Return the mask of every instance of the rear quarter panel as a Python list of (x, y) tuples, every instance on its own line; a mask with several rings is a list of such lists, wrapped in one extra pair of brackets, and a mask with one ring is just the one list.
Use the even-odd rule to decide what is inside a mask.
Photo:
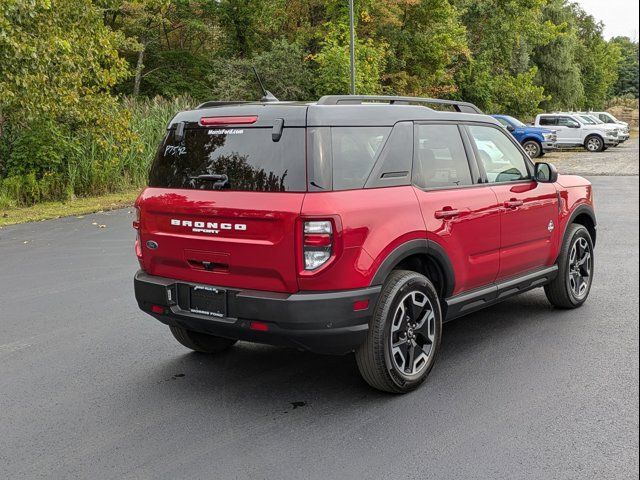
[(316, 273), (300, 272), (299, 285), (302, 291), (351, 289), (368, 287), (378, 268), (389, 254), (400, 245), (413, 239), (425, 239), (425, 226), (415, 194), (410, 186), (330, 192), (308, 193), (305, 198), (302, 209), (302, 218), (338, 216), (342, 227), (339, 239), (341, 254), (325, 268)]

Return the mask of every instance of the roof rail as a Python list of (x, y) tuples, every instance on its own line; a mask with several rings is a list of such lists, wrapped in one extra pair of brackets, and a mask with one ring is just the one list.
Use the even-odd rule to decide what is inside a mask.
[(208, 101), (201, 104), (196, 107), (196, 109), (210, 108), (217, 107), (235, 105), (250, 103), (252, 102), (247, 101), (243, 101), (237, 100), (239, 101)]
[(359, 104), (370, 102), (375, 102), (388, 103), (392, 105), (426, 104), (439, 105), (445, 105), (452, 106), (458, 112), (465, 113), (484, 114), (481, 110), (472, 103), (459, 101), (416, 97), (394, 96), (380, 96), (358, 95), (330, 95), (321, 97), (317, 104), (320, 105)]

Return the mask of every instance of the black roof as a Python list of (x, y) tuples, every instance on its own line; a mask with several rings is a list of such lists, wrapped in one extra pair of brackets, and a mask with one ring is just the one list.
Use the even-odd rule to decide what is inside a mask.
[[(184, 122), (189, 126), (196, 126), (202, 117), (248, 116), (257, 116), (258, 120), (251, 126), (260, 127), (272, 127), (275, 119), (283, 119), (286, 127), (325, 126), (391, 126), (400, 121), (433, 121), (482, 122), (498, 124), (496, 120), (484, 114), (474, 105), (469, 103), (434, 99), (426, 99), (411, 97), (338, 96), (327, 96), (314, 103), (292, 102), (206, 102), (195, 109), (178, 113), (170, 122), (169, 128), (180, 122)], [(443, 106), (457, 111), (434, 110), (426, 105)]]

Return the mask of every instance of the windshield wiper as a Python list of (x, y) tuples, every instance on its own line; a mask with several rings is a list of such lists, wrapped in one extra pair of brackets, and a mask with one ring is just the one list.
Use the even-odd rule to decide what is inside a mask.
[(216, 189), (221, 189), (228, 184), (229, 180), (228, 176), (224, 174), (205, 174), (201, 175), (188, 177), (192, 180), (204, 182), (213, 182), (213, 187)]

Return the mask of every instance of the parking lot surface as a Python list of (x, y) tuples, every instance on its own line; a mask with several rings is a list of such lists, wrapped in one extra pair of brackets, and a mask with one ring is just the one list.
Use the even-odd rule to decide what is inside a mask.
[(632, 138), (617, 147), (610, 148), (603, 152), (593, 153), (582, 150), (574, 150), (551, 152), (539, 160), (550, 162), (556, 165), (561, 173), (569, 174), (588, 175), (617, 176), (639, 175), (639, 144), (637, 131)]
[(133, 251), (132, 214), (128, 210), (21, 225), (0, 230), (0, 473), (2, 478), (307, 479), (345, 478), (542, 479), (638, 478), (638, 177), (593, 177), (599, 222), (595, 283), (588, 303), (577, 311), (552, 310), (540, 289), (449, 324), (444, 329), (442, 353), (424, 387), (406, 396), (384, 395), (367, 387), (359, 376), (352, 356), (326, 357), (280, 348), (240, 343), (229, 352), (211, 357), (190, 353), (173, 340), (167, 328), (137, 310), (131, 280), (137, 265)]

